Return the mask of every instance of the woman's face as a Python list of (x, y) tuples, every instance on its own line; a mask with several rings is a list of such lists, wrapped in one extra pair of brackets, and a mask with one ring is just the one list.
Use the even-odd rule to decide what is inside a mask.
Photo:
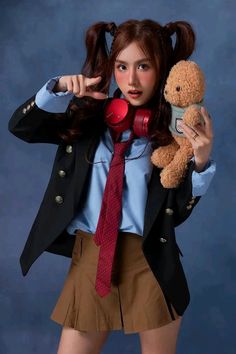
[(114, 75), (117, 84), (125, 98), (133, 105), (136, 106), (142, 105), (146, 103), (150, 100), (154, 93), (156, 85), (157, 79), (156, 71), (154, 66), (151, 61), (144, 53), (140, 47), (138, 46), (137, 42), (133, 42), (129, 45), (119, 53), (115, 61)]

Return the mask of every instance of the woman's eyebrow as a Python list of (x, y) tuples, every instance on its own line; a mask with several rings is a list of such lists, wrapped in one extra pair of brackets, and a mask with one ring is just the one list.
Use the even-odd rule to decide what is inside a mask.
[[(140, 59), (134, 62), (135, 64), (138, 63), (146, 61), (150, 61), (150, 59), (148, 58), (143, 58), (141, 59)], [(124, 64), (128, 64), (128, 63), (122, 60), (117, 59), (114, 61), (120, 63)]]

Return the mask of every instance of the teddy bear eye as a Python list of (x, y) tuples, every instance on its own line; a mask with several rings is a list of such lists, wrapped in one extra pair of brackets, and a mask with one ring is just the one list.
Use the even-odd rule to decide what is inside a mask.
[(180, 91), (181, 90), (180, 86), (177, 86), (176, 89), (176, 91)]

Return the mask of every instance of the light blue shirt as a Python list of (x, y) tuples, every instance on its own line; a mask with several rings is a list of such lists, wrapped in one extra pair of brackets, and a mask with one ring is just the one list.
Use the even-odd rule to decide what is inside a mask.
[[(147, 186), (150, 179), (153, 166), (149, 158), (152, 150), (151, 145), (147, 138), (143, 137), (135, 139), (125, 155), (125, 168), (123, 189), (122, 202), (122, 213), (120, 227), (120, 231), (132, 232), (141, 235), (143, 234), (144, 211), (146, 203), (148, 192)], [(89, 182), (87, 198), (77, 215), (72, 221), (67, 229), (70, 234), (76, 229), (81, 229), (90, 232), (95, 233), (101, 206), (102, 199), (113, 151), (113, 142), (108, 128), (101, 137), (100, 142), (96, 151), (94, 161), (95, 163), (92, 167), (91, 178)], [(123, 140), (128, 140), (130, 130), (126, 130), (122, 136)], [(130, 159), (139, 156), (139, 159)], [(104, 163), (96, 163), (102, 161)]]
[[(143, 235), (144, 220), (144, 215), (148, 191), (148, 185), (151, 175), (153, 166), (150, 160), (150, 156), (152, 152), (151, 143), (144, 137), (134, 139), (134, 140), (125, 155), (126, 160), (125, 163), (124, 184), (122, 200), (122, 215), (119, 230), (129, 232), (135, 233), (141, 236)], [(90, 181), (89, 181), (87, 198), (84, 204), (67, 227), (68, 233), (73, 234), (77, 228), (88, 232), (95, 233), (101, 206), (102, 199), (113, 150), (113, 142), (109, 130), (107, 128), (100, 138), (99, 144), (95, 154)], [(65, 112), (71, 99), (73, 98), (73, 94), (66, 92), (53, 93), (52, 90), (59, 77), (55, 77), (47, 82), (39, 91), (36, 95), (35, 101), (37, 106), (46, 111), (54, 113), (61, 113)], [(202, 196), (207, 190), (215, 173), (216, 167), (215, 161), (210, 160), (205, 170), (200, 173), (193, 171), (192, 176), (193, 196)], [(122, 133), (122, 141), (127, 140), (130, 133), (130, 129)], [(139, 158), (132, 160), (131, 159), (140, 156)]]

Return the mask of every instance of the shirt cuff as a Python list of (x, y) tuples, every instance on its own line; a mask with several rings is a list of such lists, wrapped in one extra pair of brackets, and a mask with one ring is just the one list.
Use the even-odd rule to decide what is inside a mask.
[(208, 163), (205, 167), (203, 171), (199, 172), (193, 171), (192, 176), (192, 195), (195, 196), (200, 196), (204, 195), (209, 187), (212, 180), (215, 174), (216, 170), (216, 165), (215, 161), (211, 160), (210, 159)]
[(47, 81), (45, 85), (38, 91), (35, 98), (35, 102), (38, 107), (43, 110), (52, 113), (64, 113), (66, 110), (70, 102), (73, 97), (73, 93), (69, 93), (68, 91), (64, 92), (59, 92), (55, 93), (52, 91), (55, 85), (58, 81), (61, 76), (57, 76)]

